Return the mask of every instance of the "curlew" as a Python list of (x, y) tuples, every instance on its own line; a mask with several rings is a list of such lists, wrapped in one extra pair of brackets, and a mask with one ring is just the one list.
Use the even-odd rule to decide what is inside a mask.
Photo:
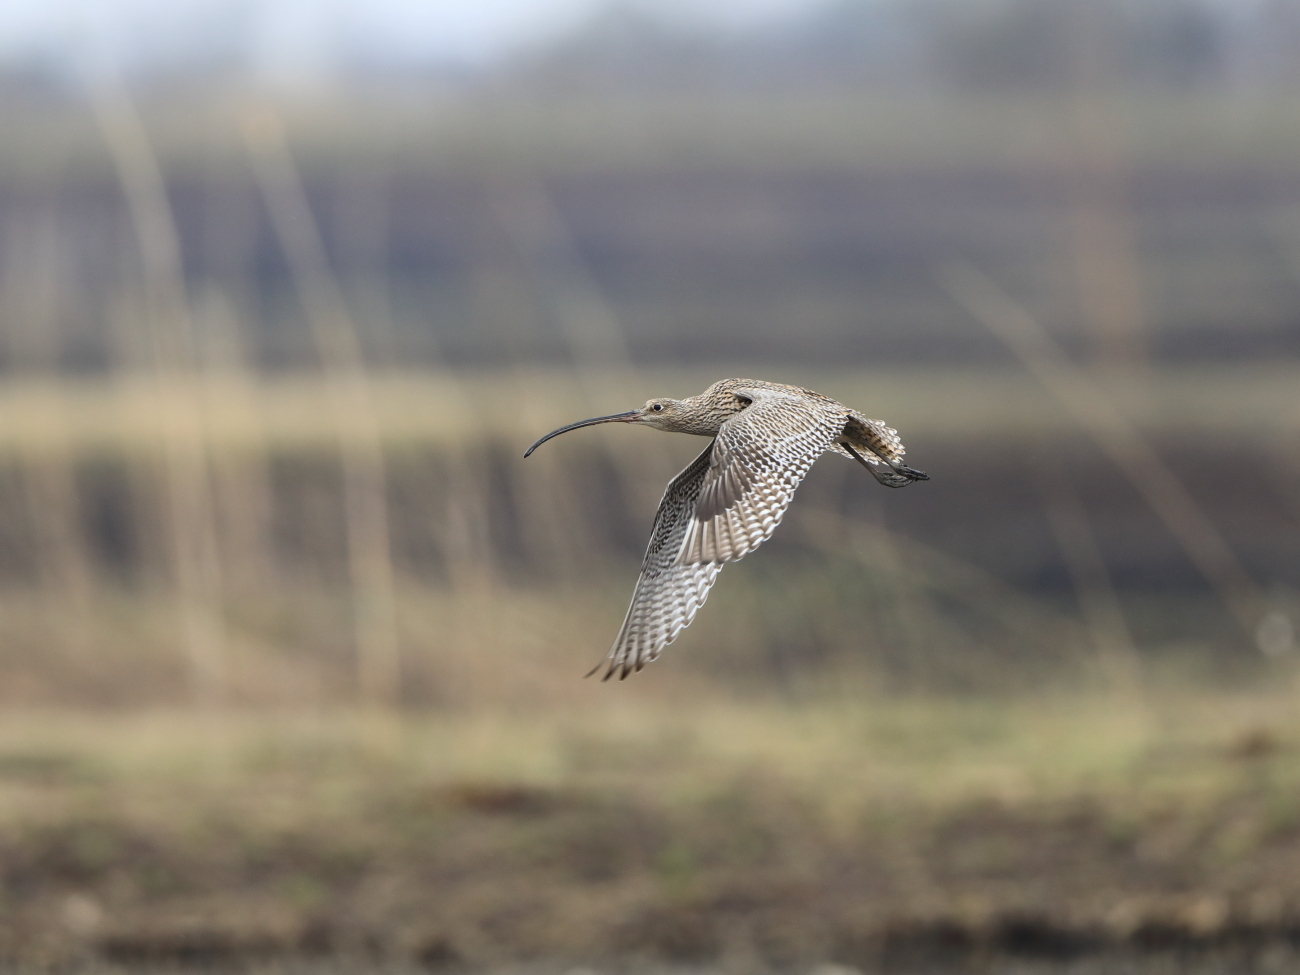
[(639, 409), (564, 425), (540, 438), (524, 454), (525, 458), (545, 441), (580, 427), (617, 422), (643, 424), (660, 430), (714, 438), (701, 454), (669, 483), (658, 509), (650, 540), (629, 609), (610, 652), (587, 676), (605, 667), (604, 681), (617, 674), (621, 681), (653, 660), (692, 621), (725, 562), (740, 560), (772, 535), (800, 482), (817, 458), (829, 449), (858, 461), (883, 485), (897, 488), (929, 476), (901, 464), (905, 450), (896, 430), (809, 389), (746, 378), (717, 381), (701, 394), (680, 400), (656, 397)]

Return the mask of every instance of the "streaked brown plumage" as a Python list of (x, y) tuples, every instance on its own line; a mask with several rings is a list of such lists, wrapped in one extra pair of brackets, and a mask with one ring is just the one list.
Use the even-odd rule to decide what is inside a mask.
[(651, 661), (692, 621), (724, 563), (741, 559), (772, 535), (800, 482), (816, 459), (828, 449), (859, 461), (882, 484), (896, 488), (929, 476), (903, 465), (904, 447), (895, 430), (814, 391), (783, 384), (747, 379), (726, 379), (713, 384), (701, 394), (681, 400), (653, 399), (640, 409), (565, 425), (536, 441), (523, 456), (527, 457), (543, 442), (575, 428), (609, 422), (641, 423), (661, 430), (715, 438), (703, 452), (670, 482), (661, 501), (642, 568), (626, 618), (606, 659), (605, 681), (616, 674), (621, 680)]

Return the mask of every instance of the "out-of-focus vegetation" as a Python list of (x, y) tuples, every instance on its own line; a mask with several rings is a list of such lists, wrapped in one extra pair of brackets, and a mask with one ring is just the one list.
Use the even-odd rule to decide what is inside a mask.
[[(220, 373), (195, 383), (138, 376), (12, 382), (0, 397), (0, 489), (11, 499), (0, 573), (8, 588), (4, 618), (7, 677), (0, 698), (12, 704), (167, 703), (183, 696), (187, 659), (173, 595), (177, 557), (164, 516), (176, 493), (161, 425), (184, 415), (209, 455), (212, 492), (202, 512), (214, 536), (189, 542), (215, 562), (204, 593), (218, 621), (230, 701), (348, 703), (355, 656), (345, 484), (337, 460), (339, 431), (325, 383), (299, 374), (256, 380)], [(1012, 370), (907, 369), (862, 374), (801, 370), (788, 377), (854, 402), (886, 401), (910, 418), (907, 434), (947, 476), (922, 491), (886, 495), (835, 457), (816, 468), (768, 555), (729, 569), (710, 606), (664, 666), (711, 670), (747, 686), (816, 679), (821, 660), (921, 690), (960, 685), (992, 690), (1086, 667), (1092, 646), (1059, 569), (1049, 523), (1025, 528), (1020, 520), (1045, 504), (1041, 471), (1059, 462), (1084, 489), (1105, 492), (1108, 555), (1125, 601), (1143, 653), (1250, 673), (1255, 650), (1199, 592), (1199, 581), (1140, 501), (1046, 394)], [(599, 656), (621, 613), (657, 494), (695, 445), (639, 430), (593, 431), (521, 462), (521, 444), (562, 417), (589, 413), (582, 394), (558, 372), (374, 374), (369, 397), (384, 462), (403, 699), (412, 704), (474, 698), (459, 668), (470, 658), (486, 674), (529, 666), (568, 682)], [(1299, 416), (1287, 412), (1297, 380), (1287, 366), (1166, 370), (1119, 398), (1194, 482), (1207, 446), (1267, 471), (1272, 450), (1293, 441)], [(1276, 517), (1286, 517), (1286, 471), (1271, 480), (1225, 478), (1197, 488), (1206, 501), (1254, 506), (1232, 537), (1253, 563), (1283, 575), (1291, 569), (1291, 538), (1271, 533), (1262, 491), (1275, 491)], [(644, 388), (683, 393), (706, 385), (708, 372), (650, 372)], [(1179, 585), (1140, 587), (1145, 573), (1176, 572)], [(1015, 655), (1034, 677), (1020, 680), (995, 663)], [(628, 396), (598, 383), (594, 395), (616, 409)], [(474, 679), (487, 701), (510, 683)]]
[(952, 964), (973, 953), (1059, 959), (1112, 948), (1177, 953), (1211, 945), (1285, 970), (1300, 901), (1294, 688), (1253, 694), (1168, 692), (1139, 701), (1071, 694), (1010, 701), (829, 692), (815, 709), (767, 700), (728, 701), (682, 684), (671, 699), (620, 685), (598, 702), (542, 696), (509, 710), (452, 707), (394, 721), (335, 711), (198, 717), (176, 713), (9, 715), (0, 725), (0, 861), (8, 889), (0, 949), (10, 959), (62, 966), (97, 958), (126, 965), (257, 961), (301, 954), (352, 959), (352, 964), (507, 965), (530, 961), (794, 967), (829, 961), (866, 969)]
[[(776, 34), (711, 41), (613, 14), (566, 42), (461, 77), (363, 72), (310, 91), (269, 91), (223, 75), (131, 74), (84, 83), (17, 71), (0, 83), (0, 684), (0, 955), (25, 962), (214, 960), (296, 952), (443, 965), (549, 959), (721, 960), (736, 970), (832, 961), (870, 967), (923, 948), (1056, 954), (1121, 946), (1266, 945), (1281, 958), (1300, 921), (1295, 807), (1295, 633), (1300, 585), (1300, 158), (1287, 5), (1260, 5), (1234, 20), (1191, 3), (1133, 4), (1074, 21), (1065, 4), (1019, 2), (872, 19), (876, 5), (835, 4)], [(837, 456), (816, 465), (774, 539), (726, 573), (697, 621), (659, 661), (623, 686), (580, 681), (616, 633), (661, 489), (701, 442), (609, 426), (571, 434), (522, 460), (523, 447), (551, 428), (741, 374), (808, 385), (898, 427), (928, 482), (890, 493)]]

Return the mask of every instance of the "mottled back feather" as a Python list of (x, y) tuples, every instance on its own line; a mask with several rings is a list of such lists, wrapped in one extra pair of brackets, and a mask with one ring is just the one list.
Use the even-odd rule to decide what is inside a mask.
[(752, 404), (722, 424), (713, 446), (709, 466), (678, 562), (685, 564), (718, 563), (738, 560), (771, 536), (792, 499), (795, 489), (817, 458), (831, 446), (843, 430), (849, 411), (834, 401), (764, 387), (736, 390), (752, 400)]
[[(880, 464), (880, 457), (899, 465), (903, 462), (905, 449), (897, 431), (881, 421), (869, 418), (855, 411), (851, 411), (843, 432), (843, 439), (852, 445), (872, 466)], [(838, 444), (833, 448), (840, 454), (851, 457), (850, 453)]]

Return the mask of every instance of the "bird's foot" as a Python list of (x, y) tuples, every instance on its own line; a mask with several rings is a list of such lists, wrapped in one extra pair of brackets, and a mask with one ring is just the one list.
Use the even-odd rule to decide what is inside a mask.
[(873, 477), (882, 485), (893, 488), (900, 488), (915, 481), (931, 479), (928, 474), (895, 463), (879, 455), (873, 455), (878, 462), (888, 467), (885, 471), (879, 470), (877, 465), (869, 462), (850, 444), (840, 441), (844, 447), (854, 459), (870, 472)]
[(873, 468), (868, 468), (873, 477), (881, 484), (887, 487), (894, 488), (899, 488), (904, 487), (913, 482), (914, 479), (910, 478), (903, 474), (890, 470), (879, 471)]

